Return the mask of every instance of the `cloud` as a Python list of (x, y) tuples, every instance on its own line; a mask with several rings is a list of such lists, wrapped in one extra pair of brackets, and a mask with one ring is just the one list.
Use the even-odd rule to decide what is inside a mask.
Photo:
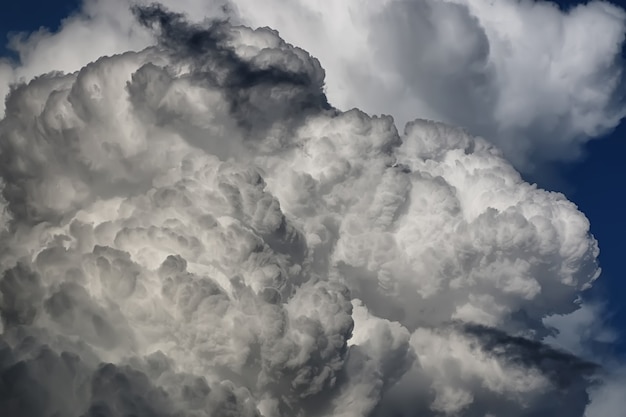
[[(52, 72), (11, 88), (0, 130), (3, 228), (0, 232), (0, 316), (2, 324), (0, 351), (0, 405), (16, 415), (294, 416), (443, 415), (555, 415), (555, 404), (567, 404), (567, 415), (583, 415), (589, 399), (604, 398), (594, 383), (603, 376), (595, 365), (543, 343), (552, 331), (545, 317), (576, 312), (578, 296), (598, 278), (598, 247), (584, 215), (563, 196), (527, 183), (493, 144), (446, 124), (418, 119), (399, 132), (391, 116), (371, 116), (358, 109), (343, 111), (331, 105), (324, 89), (325, 74), (320, 61), (267, 28), (254, 29), (220, 20), (195, 23), (159, 5), (132, 9), (143, 29), (112, 35), (123, 45), (128, 36), (130, 51), (101, 57), (71, 73)], [(26, 38), (20, 47), (33, 60), (22, 68), (52, 67), (45, 54), (65, 44), (65, 34), (85, 29), (85, 39), (112, 24), (106, 18), (121, 12), (95, 0), (67, 20), (60, 34)], [(479, 27), (466, 6), (418, 3), (433, 13), (452, 13), (470, 29)], [(465, 40), (479, 46), (487, 37)], [(143, 41), (147, 48), (133, 51)]]
[(609, 415), (617, 415), (621, 413), (626, 403), (621, 393), (626, 382), (623, 365), (613, 364), (615, 367), (599, 386), (591, 391), (591, 402), (585, 414), (586, 417), (597, 417)]
[[(343, 110), (357, 107), (369, 113), (393, 115), (400, 127), (417, 117), (441, 121), (466, 128), (471, 134), (482, 136), (495, 143), (516, 166), (526, 172), (541, 168), (551, 161), (570, 160), (580, 157), (585, 142), (611, 132), (624, 116), (622, 63), (621, 52), (626, 28), (624, 11), (608, 2), (594, 1), (564, 10), (550, 2), (507, 0), (494, 3), (481, 0), (393, 0), (365, 2), (345, 1), (332, 6), (325, 3), (235, 0), (189, 1), (165, 2), (167, 6), (201, 21), (208, 16), (254, 27), (270, 27), (279, 31), (282, 38), (305, 49), (320, 59), (329, 74), (326, 80), (326, 90), (333, 105)], [(19, 34), (10, 42), (20, 57), (20, 63), (0, 63), (1, 90), (7, 93), (10, 83), (54, 70), (73, 72), (101, 56), (141, 49), (151, 44), (151, 34), (134, 23), (128, 0), (86, 0), (81, 10), (64, 20), (58, 33), (50, 33), (44, 29), (32, 34)], [(586, 34), (591, 31), (596, 34), (593, 39)]]
[(589, 358), (601, 364), (602, 368), (601, 373), (594, 377), (595, 382), (589, 393), (591, 402), (585, 412), (586, 417), (613, 415), (619, 415), (625, 404), (624, 397), (617, 394), (623, 391), (625, 382), (623, 360), (616, 351), (615, 343), (619, 341), (619, 333), (604, 321), (610, 316), (606, 311), (607, 306), (596, 301), (595, 303), (589, 302), (581, 304), (581, 308), (566, 316), (558, 315), (546, 317), (543, 322), (555, 330), (554, 334), (544, 339), (548, 343), (560, 349), (565, 349), (583, 358)]
[[(622, 62), (621, 53), (626, 26), (624, 10), (606, 2), (594, 1), (561, 11), (554, 3), (542, 1), (427, 0), (367, 2), (347, 1), (331, 6), (321, 3), (268, 1), (273, 7), (247, 0), (234, 0), (240, 19), (254, 26), (268, 25), (279, 30), (283, 37), (303, 47), (319, 58), (328, 72), (327, 87), (332, 103), (343, 109), (357, 107), (371, 113), (393, 114), (400, 127), (417, 116), (460, 126), (497, 144), (517, 167), (531, 172), (536, 165), (555, 160), (570, 160), (580, 156), (581, 145), (612, 130), (624, 116)], [(598, 35), (592, 39), (587, 35), (590, 31)]]

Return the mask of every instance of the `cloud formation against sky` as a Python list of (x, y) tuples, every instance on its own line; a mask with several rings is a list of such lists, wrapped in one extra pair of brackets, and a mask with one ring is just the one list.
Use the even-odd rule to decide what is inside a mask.
[[(538, 165), (557, 160), (572, 160), (580, 155), (582, 144), (615, 128), (625, 113), (621, 51), (626, 27), (626, 15), (623, 10), (606, 2), (594, 1), (563, 11), (550, 2), (507, 0), (495, 2), (486, 0), (393, 0), (324, 2), (272, 0), (250, 0), (165, 1), (164, 5), (198, 19), (212, 16), (255, 27), (270, 27), (279, 31), (283, 38), (315, 55), (328, 72), (326, 87), (330, 99), (336, 107), (345, 110), (356, 107), (373, 114), (392, 114), (400, 129), (417, 116), (459, 126), (496, 144), (517, 167), (530, 172)], [(13, 44), (22, 57), (22, 66), (0, 65), (0, 77), (8, 81), (55, 70), (74, 71), (101, 56), (144, 48), (151, 43), (151, 35), (135, 25), (126, 0), (87, 0), (82, 11), (67, 19), (58, 34), (51, 34), (43, 30), (33, 35), (14, 38)]]
[[(0, 237), (0, 382), (0, 408), (15, 415), (278, 416), (597, 416), (614, 403), (622, 375), (548, 344), (559, 316), (577, 312), (580, 293), (598, 277), (598, 247), (584, 215), (562, 195), (527, 183), (493, 144), (450, 125), (418, 118), (399, 131), (391, 116), (371, 116), (358, 109), (343, 111), (342, 95), (327, 85), (320, 61), (268, 28), (252, 29), (222, 21), (194, 24), (160, 6), (120, 8), (118, 3), (87, 1), (83, 14), (68, 19), (59, 34), (38, 33), (18, 43), (23, 66), (4, 66), (9, 81), (56, 69), (76, 72), (46, 74), (11, 89), (0, 125), (0, 175), (2, 182)], [(386, 2), (384, 12), (392, 19), (414, 12), (426, 20), (440, 12), (479, 32), (478, 1), (472, 5)], [(579, 11), (586, 26), (589, 12), (601, 19), (621, 19), (619, 9), (594, 2)], [(590, 125), (610, 118), (612, 90)], [(215, 12), (243, 16), (243, 1), (236, 8), (211, 4)], [(525, 3), (511, 3), (513, 12), (539, 13)], [(469, 43), (492, 42), (487, 30)], [(420, 99), (438, 106), (436, 99), (420, 91)], [(330, 68), (349, 68), (351, 64), (330, 62)], [(405, 109), (400, 98), (389, 109)], [(488, 117), (499, 118), (495, 103)], [(442, 80), (442, 96), (451, 94)], [(381, 28), (380, 36), (397, 36)], [(533, 130), (542, 127), (531, 117)], [(191, 12), (196, 3), (183, 3)]]

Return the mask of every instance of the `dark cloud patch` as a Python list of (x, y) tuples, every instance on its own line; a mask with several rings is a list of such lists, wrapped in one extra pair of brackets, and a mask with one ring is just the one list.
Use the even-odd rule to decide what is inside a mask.
[[(547, 389), (540, 395), (526, 405), (526, 410), (521, 410), (519, 416), (583, 415), (590, 400), (589, 392), (592, 387), (597, 386), (604, 371), (599, 365), (580, 358), (570, 353), (556, 349), (539, 341), (510, 335), (499, 329), (473, 324), (464, 324), (461, 329), (467, 334), (475, 338), (484, 352), (523, 369), (537, 369), (550, 380), (553, 385), (553, 389)], [(497, 402), (488, 397), (474, 402), (470, 408), (469, 416), (481, 416), (487, 411), (496, 411)], [(511, 406), (503, 401), (501, 408), (497, 413), (503, 413)]]
[(108, 417), (134, 415), (139, 416), (162, 417), (174, 416), (171, 403), (168, 394), (162, 389), (155, 387), (145, 374), (128, 366), (117, 366), (113, 364), (103, 364), (94, 373), (91, 382), (91, 403), (85, 417)]
[[(218, 68), (226, 71), (222, 74), (215, 72), (213, 78), (222, 87), (232, 89), (249, 88), (262, 84), (280, 85), (284, 83), (304, 87), (315, 83), (310, 74), (290, 71), (272, 63), (266, 68), (260, 68), (242, 59), (235, 52), (227, 43), (231, 35), (229, 22), (214, 21), (202, 26), (189, 23), (184, 15), (169, 11), (159, 4), (144, 7), (140, 6), (133, 7), (133, 11), (140, 24), (158, 31), (160, 43), (175, 54), (192, 56), (205, 65)], [(201, 73), (205, 76), (211, 74)]]
[(85, 364), (78, 355), (68, 352), (57, 353), (47, 345), (35, 342), (31, 339), (30, 343), (17, 345), (14, 349), (0, 337), (0, 407), (7, 416), (41, 417), (48, 416), (64, 416), (79, 415), (89, 399), (89, 391), (91, 371)]
[(477, 337), (483, 349), (489, 353), (526, 368), (534, 368), (538, 369), (547, 376), (561, 389), (565, 389), (583, 379), (589, 380), (589, 378), (601, 371), (600, 366), (582, 359), (570, 353), (556, 349), (544, 343), (534, 340), (510, 335), (499, 329), (473, 324), (466, 324), (461, 327), (467, 334)]
[(14, 267), (5, 271), (0, 282), (0, 313), (3, 325), (6, 328), (23, 325), (31, 325), (35, 319), (44, 296), (44, 292), (39, 275), (31, 270), (23, 263), (19, 263)]
[[(157, 31), (160, 45), (168, 50), (179, 59), (191, 59), (195, 67), (192, 77), (195, 82), (217, 86), (225, 90), (225, 97), (230, 103), (231, 112), (241, 126), (255, 136), (261, 134), (275, 123), (290, 124), (293, 129), (308, 114), (332, 109), (323, 91), (324, 81), (324, 72), (318, 61), (302, 50), (296, 48), (290, 51), (281, 49), (262, 51), (256, 59), (250, 60), (243, 59), (229, 43), (233, 35), (230, 23), (223, 21), (211, 21), (204, 25), (190, 24), (183, 14), (171, 12), (158, 3), (150, 6), (135, 6), (132, 10), (138, 21), (143, 25)], [(264, 59), (263, 53), (268, 53), (268, 59)], [(271, 29), (256, 29), (260, 31), (271, 31)]]
[(250, 417), (258, 416), (254, 406), (227, 381), (211, 385), (202, 377), (173, 372), (170, 361), (159, 351), (144, 358), (133, 358), (126, 364), (116, 364), (108, 363), (90, 364), (74, 353), (63, 351), (59, 354), (49, 346), (29, 338), (13, 346), (0, 337), (0, 408), (7, 417), (63, 417), (67, 416), (96, 417), (113, 417), (130, 416), (153, 417), (209, 416)]

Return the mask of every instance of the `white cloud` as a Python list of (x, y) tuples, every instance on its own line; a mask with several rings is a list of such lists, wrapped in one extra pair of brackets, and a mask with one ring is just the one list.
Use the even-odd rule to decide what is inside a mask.
[(563, 11), (550, 2), (506, 0), (497, 2), (482, 0), (433, 1), (427, 0), (367, 2), (345, 1), (332, 6), (318, 2), (296, 2), (290, 5), (280, 1), (260, 2), (237, 0), (236, 4), (243, 20), (253, 25), (269, 25), (278, 29), (284, 38), (303, 47), (319, 58), (329, 73), (327, 82), (330, 99), (341, 108), (358, 107), (372, 113), (392, 114), (402, 126), (417, 115), (462, 126), (495, 142), (516, 165), (530, 171), (535, 163), (579, 157), (580, 144), (614, 129), (623, 116), (621, 50), (626, 26), (624, 10), (607, 3), (595, 1)]
[[(327, 90), (332, 103), (341, 109), (357, 107), (374, 114), (392, 114), (400, 127), (416, 117), (438, 120), (464, 127), (498, 145), (515, 165), (527, 171), (548, 161), (574, 159), (580, 155), (582, 144), (613, 129), (624, 115), (621, 52), (626, 27), (624, 10), (606, 2), (594, 1), (565, 10), (545, 1), (428, 0), (344, 1), (335, 3), (269, 0), (260, 1), (240, 0), (199, 2), (190, 0), (183, 2), (164, 1), (166, 5), (197, 20), (226, 17), (256, 27), (269, 26), (280, 31), (284, 39), (307, 50), (320, 59), (328, 71)], [(150, 35), (135, 24), (128, 10), (130, 3), (125, 0), (104, 1), (87, 0), (81, 11), (66, 19), (58, 33), (40, 32), (15, 38), (12, 43), (21, 56), (21, 66), (2, 65), (4, 83), (31, 77), (50, 70), (74, 71), (103, 55), (140, 49), (150, 44)]]
[[(29, 77), (46, 69), (78, 70), (70, 74), (51, 73), (13, 89), (0, 125), (0, 175), (3, 181), (3, 223), (9, 228), (0, 231), (0, 314), (2, 321), (0, 371), (28, 401), (17, 401), (0, 386), (0, 410), (10, 405), (19, 413), (101, 414), (319, 416), (413, 415), (555, 415), (555, 404), (567, 404), (567, 415), (583, 415), (587, 399), (605, 395), (589, 389), (593, 365), (540, 343), (548, 331), (543, 318), (576, 311), (579, 294), (596, 280), (598, 247), (584, 215), (561, 194), (548, 192), (526, 183), (495, 146), (448, 125), (418, 119), (399, 134), (391, 116), (373, 117), (357, 109), (344, 112), (329, 106), (324, 93), (324, 69), (309, 53), (284, 42), (272, 29), (253, 30), (224, 23), (190, 27), (183, 18), (154, 7), (136, 10), (136, 17), (156, 33), (138, 27), (119, 3), (87, 2), (83, 12), (66, 20), (59, 35), (40, 34), (26, 39), (19, 46), (24, 66), (11, 69), (17, 77)], [(387, 2), (351, 10), (352, 3), (335, 3), (332, 19), (303, 7), (304, 25), (338, 27), (354, 12), (354, 24), (338, 46), (347, 52), (329, 57), (330, 69), (347, 82), (348, 94), (337, 93), (330, 78), (328, 96), (372, 105), (366, 94), (376, 94), (389, 111), (450, 111), (443, 119), (466, 114), (452, 104), (448, 81), (458, 82), (461, 103), (474, 106), (477, 95), (463, 73), (439, 71), (441, 61), (463, 67), (482, 54), (487, 63), (493, 36), (471, 8), (451, 3)], [(419, 58), (429, 57), (419, 75), (443, 75), (427, 88), (441, 88), (442, 99), (420, 92), (388, 101), (407, 70), (394, 50), (383, 63), (370, 54), (374, 48), (405, 37), (405, 29), (424, 31)], [(373, 68), (387, 94), (349, 84), (363, 81), (346, 71)], [(614, 7), (593, 5), (578, 10), (586, 19), (593, 10), (619, 14)], [(525, 4), (511, 3), (510, 13), (534, 17)], [(424, 22), (416, 27), (396, 24), (412, 14)], [(156, 44), (147, 48), (90, 61), (101, 55)], [(432, 25), (443, 20), (468, 36)], [(362, 39), (365, 23), (381, 29)], [(200, 17), (203, 8), (191, 1), (184, 4)], [(478, 68), (474, 80), (495, 82)], [(527, 109), (538, 112), (529, 91)], [(256, 10), (239, 2), (240, 14)], [(547, 18), (566, 18), (553, 8)], [(509, 93), (495, 85), (495, 97)], [(277, 20), (275, 26), (300, 24)], [(284, 11), (303, 6), (291, 2)]]

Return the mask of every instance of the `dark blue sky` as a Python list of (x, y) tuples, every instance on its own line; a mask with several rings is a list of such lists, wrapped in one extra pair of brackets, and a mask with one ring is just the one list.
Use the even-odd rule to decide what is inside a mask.
[(622, 355), (626, 355), (626, 305), (624, 299), (626, 292), (626, 278), (624, 270), (624, 261), (626, 257), (626, 213), (624, 209), (626, 202), (626, 164), (624, 160), (626, 153), (626, 127), (623, 122), (614, 132), (607, 137), (590, 142), (586, 147), (587, 156), (579, 162), (567, 165), (561, 165), (560, 169), (567, 183), (566, 196), (576, 203), (581, 211), (590, 219), (592, 232), (599, 242), (600, 248), (600, 264), (602, 268), (602, 275), (587, 296), (597, 300), (609, 299), (608, 310), (611, 324), (619, 330), (622, 336), (617, 349)]
[(0, 54), (5, 55), (7, 52), (6, 45), (7, 35), (12, 32), (33, 31), (43, 26), (53, 30), (57, 29), (61, 20), (69, 15), (72, 11), (76, 9), (81, 2), (78, 0), (22, 0), (20, 1), (3, 1), (0, 13), (0, 36), (2, 36), (2, 41), (0, 45)]
[[(611, 324), (618, 329), (622, 335), (621, 341), (615, 348), (626, 357), (626, 303), (624, 299), (626, 292), (626, 278), (623, 263), (626, 257), (626, 164), (624, 160), (626, 153), (626, 124), (622, 125), (607, 137), (590, 142), (586, 147), (586, 156), (579, 162), (554, 166), (562, 180), (557, 187), (553, 181), (547, 182), (538, 177), (534, 179), (541, 186), (563, 192), (587, 215), (591, 222), (592, 231), (600, 243), (601, 254), (600, 259), (603, 273), (599, 281), (587, 296), (592, 299), (609, 300), (608, 308)], [(3, 38), (0, 44), (0, 56), (9, 54), (5, 46), (8, 33), (13, 32), (37, 30), (41, 25), (55, 30), (62, 19), (75, 10), (80, 1), (74, 0), (23, 0), (3, 2), (0, 18), (0, 34)], [(557, 1), (562, 7), (567, 8), (579, 1)], [(626, 7), (625, 1), (611, 1), (622, 7)]]
[(28, 31), (36, 29), (41, 26), (45, 26), (55, 30), (58, 26), (60, 21), (78, 7), (80, 0), (54, 0), (50, 1), (36, 0), (24, 0), (17, 2), (4, 2), (0, 16), (0, 23), (3, 33), (14, 31)]
[[(626, 292), (626, 274), (623, 262), (626, 258), (626, 172), (626, 123), (622, 122), (618, 128), (606, 137), (589, 142), (585, 148), (585, 157), (575, 163), (562, 165), (555, 167), (563, 176), (566, 188), (558, 190), (565, 193), (569, 199), (576, 203), (581, 211), (586, 214), (591, 223), (591, 231), (599, 242), (600, 248), (600, 263), (603, 274), (586, 297), (598, 300), (608, 300), (607, 310), (609, 322), (620, 332), (620, 339), (615, 347), (616, 353), (626, 357)], [(580, 1), (558, 0), (557, 3), (565, 9), (581, 2)], [(626, 0), (612, 0), (611, 3), (626, 9)], [(626, 50), (623, 48), (623, 58), (626, 59)], [(624, 96), (626, 100), (626, 90)]]

